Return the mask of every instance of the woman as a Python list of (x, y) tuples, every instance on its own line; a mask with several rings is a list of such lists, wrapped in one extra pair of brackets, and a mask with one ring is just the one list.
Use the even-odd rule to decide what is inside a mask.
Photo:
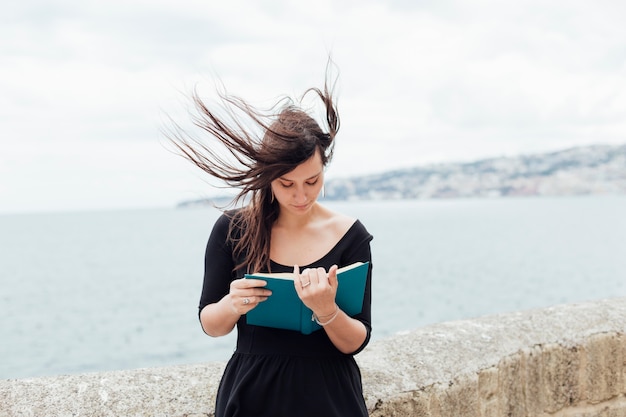
[[(370, 244), (372, 237), (358, 220), (325, 208), (317, 200), (324, 183), (324, 169), (332, 157), (334, 139), (339, 127), (339, 118), (328, 83), (328, 74), (324, 89), (310, 89), (305, 94), (313, 93), (324, 104), (327, 132), (301, 108), (288, 101), (274, 114), (260, 112), (241, 100), (225, 94), (220, 94), (228, 119), (211, 110), (194, 93), (194, 101), (199, 111), (194, 123), (227, 148), (230, 159), (178, 130), (173, 140), (180, 151), (205, 172), (241, 190), (237, 198), (249, 201), (245, 207), (225, 212), (215, 223), (206, 248), (204, 281), (199, 308), (200, 321), (204, 332), (215, 337), (228, 334), (236, 326), (238, 330), (237, 347), (224, 372), (217, 395), (216, 417), (284, 416), (349, 417), (368, 415), (363, 397), (360, 372), (353, 356), (367, 346), (371, 331), (371, 265), (368, 275), (362, 313), (350, 318), (335, 303), (337, 268), (358, 261), (371, 261)], [(297, 294), (323, 327), (308, 336), (295, 331), (248, 325), (245, 314), (272, 295), (262, 280), (243, 279), (244, 273), (261, 272), (294, 272)], [(251, 128), (240, 120), (242, 116), (261, 129)], [(254, 135), (254, 130), (262, 132), (261, 138)]]

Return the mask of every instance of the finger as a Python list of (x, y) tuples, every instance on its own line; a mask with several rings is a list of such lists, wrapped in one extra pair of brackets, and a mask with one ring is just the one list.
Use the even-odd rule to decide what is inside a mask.
[(310, 269), (306, 268), (301, 274), (298, 274), (298, 278), (299, 284), (301, 289), (307, 288), (311, 283), (311, 278)]
[(240, 278), (240, 279), (233, 280), (230, 284), (230, 288), (232, 292), (232, 290), (237, 290), (250, 288), (254, 286), (252, 281), (260, 281), (255, 279)]
[(258, 294), (250, 295), (243, 295), (239, 297), (239, 304), (245, 307), (250, 307), (252, 308), (261, 302), (267, 300), (272, 293), (268, 290), (262, 293)]
[(302, 281), (302, 275), (300, 271), (300, 269), (298, 265), (294, 265), (294, 271), (293, 269), (294, 279), (294, 283), (301, 287)]
[(246, 278), (246, 279), (239, 280), (244, 282), (239, 283), (238, 289), (239, 288), (245, 289), (250, 288), (259, 288), (267, 286), (267, 282), (263, 280), (255, 279), (250, 279)]
[(302, 284), (300, 270), (298, 265), (294, 265), (294, 271), (293, 269), (294, 279), (294, 287), (299, 298), (301, 298), (302, 290)]
[(331, 286), (332, 287), (336, 287), (338, 286), (337, 273), (338, 267), (337, 265), (333, 265), (329, 270), (328, 275), (328, 281)]
[(240, 314), (244, 314), (248, 311), (256, 306), (259, 302), (264, 301), (271, 295), (271, 291), (265, 287), (268, 283), (263, 280), (242, 278), (231, 282), (230, 293), (234, 310)]
[(311, 284), (317, 284), (317, 274), (314, 274), (315, 270), (310, 268), (306, 268), (300, 275), (300, 281), (301, 281), (303, 285), (308, 282), (307, 286)]
[(233, 311), (240, 315), (245, 314), (252, 308), (255, 306), (254, 301), (251, 297), (242, 296), (238, 295), (234, 296), (231, 292), (231, 306)]
[(259, 296), (255, 299), (257, 300), (257, 304), (258, 304), (265, 301), (270, 297), (268, 296)]
[(318, 284), (323, 284), (321, 285), (328, 283), (327, 273), (325, 269), (322, 267), (317, 267), (313, 272), (313, 274)]
[(262, 298), (266, 298), (270, 296), (271, 296), (272, 292), (271, 290), (263, 288), (256, 288), (252, 291), (251, 295), (255, 297)]

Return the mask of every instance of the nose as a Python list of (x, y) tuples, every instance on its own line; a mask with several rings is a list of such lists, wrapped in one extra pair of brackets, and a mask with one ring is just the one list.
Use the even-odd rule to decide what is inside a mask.
[(294, 193), (293, 197), (296, 203), (300, 204), (301, 203), (305, 203), (307, 200), (307, 196), (304, 187), (296, 187), (294, 191)]

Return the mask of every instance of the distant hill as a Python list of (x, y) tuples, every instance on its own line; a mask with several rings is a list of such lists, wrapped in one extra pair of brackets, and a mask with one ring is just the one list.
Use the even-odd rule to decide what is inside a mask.
[(374, 175), (327, 181), (326, 186), (325, 198), (333, 200), (394, 199), (419, 199), (483, 197), (536, 196), (553, 196), (599, 194), (626, 194), (626, 145), (614, 146), (597, 146), (578, 147), (555, 152), (488, 159), (465, 163), (447, 163), (397, 170)]
[[(626, 194), (626, 145), (612, 146), (604, 145), (571, 148), (554, 152), (485, 159), (472, 162), (435, 164), (385, 172), (373, 175), (326, 180), (325, 200), (419, 199), (461, 198), (476, 197), (545, 196), (585, 195), (598, 194)], [(211, 204), (211, 199), (182, 202), (178, 206), (187, 206)], [(217, 197), (212, 201), (224, 206), (228, 200), (224, 197)]]

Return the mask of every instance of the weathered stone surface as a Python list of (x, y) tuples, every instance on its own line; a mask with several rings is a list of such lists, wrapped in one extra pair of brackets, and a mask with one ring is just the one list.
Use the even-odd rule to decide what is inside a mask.
[(100, 416), (151, 416), (155, 417), (176, 416), (213, 416), (213, 403), (218, 381), (215, 376), (222, 373), (223, 364), (207, 364), (205, 365), (142, 369), (135, 370), (53, 377), (0, 381), (0, 417), (19, 416), (46, 417), (83, 416), (87, 417)]
[[(373, 373), (380, 379), (388, 378), (389, 384), (385, 387), (365, 384), (367, 405), (374, 404), (381, 399), (389, 404), (395, 394), (453, 381), (460, 375), (478, 373), (481, 416), (536, 416), (552, 414), (584, 405), (593, 380), (605, 381), (593, 387), (603, 395), (592, 393), (594, 398), (604, 401), (616, 395), (624, 396), (624, 360), (626, 325), (626, 297), (594, 302), (559, 306), (549, 308), (439, 324), (422, 328), (374, 344), (358, 357), (366, 382)], [(585, 343), (589, 340), (594, 353), (591, 358), (592, 365), (587, 364)], [(436, 404), (431, 404), (431, 414), (442, 405), (438, 399)], [(612, 368), (605, 376), (602, 370), (608, 366)], [(494, 389), (493, 375), (497, 375), (497, 385)], [(619, 393), (614, 390), (614, 386), (620, 386)], [(603, 356), (607, 354), (614, 358), (610, 360)]]
[(441, 411), (441, 416), (453, 416), (476, 417), (480, 417), (480, 412), (478, 384), (478, 374), (474, 373), (470, 374), (465, 374), (460, 376), (449, 384), (442, 392), (440, 397)]
[[(626, 417), (626, 298), (611, 299), (439, 324), (422, 328), (384, 340), (374, 342), (356, 358), (362, 370), (366, 402), (371, 416), (478, 417), (522, 416), (553, 417)], [(213, 402), (224, 364), (211, 364), (17, 380), (0, 380), (0, 417), (27, 416), (47, 417), (84, 416), (188, 417), (213, 416)]]
[(590, 403), (599, 403), (610, 399), (624, 392), (623, 390), (624, 368), (624, 360), (623, 355), (625, 340), (624, 334), (611, 335), (603, 334), (592, 335), (585, 343), (586, 363), (586, 369), (588, 393), (587, 398)]
[(497, 417), (502, 415), (500, 408), (498, 393), (499, 393), (498, 370), (496, 367), (491, 367), (480, 371), (478, 375), (478, 384), (479, 398), (480, 416), (485, 417)]

